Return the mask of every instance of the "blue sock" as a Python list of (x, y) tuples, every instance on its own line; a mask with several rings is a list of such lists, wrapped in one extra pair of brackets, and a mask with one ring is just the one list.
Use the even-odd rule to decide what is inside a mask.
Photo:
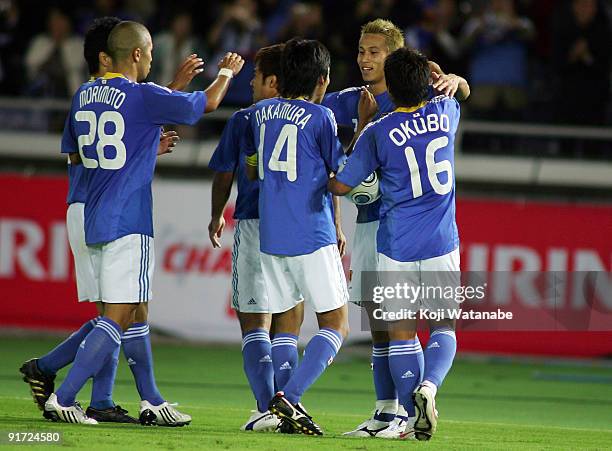
[(388, 352), (389, 352), (389, 342), (384, 343), (373, 343), (372, 348), (372, 360), (373, 380), (376, 394), (377, 404), (376, 414), (374, 418), (380, 421), (392, 421), (395, 416), (395, 412), (387, 411), (385, 408), (379, 409), (379, 405), (386, 404), (379, 401), (385, 401), (388, 403), (393, 400), (392, 406), (396, 406), (392, 410), (397, 410), (397, 394), (391, 372), (390, 372)]
[(297, 336), (289, 333), (277, 333), (274, 338), (271, 345), (273, 366), (277, 390), (283, 390), (289, 380), (298, 366), (298, 361)]
[(73, 362), (80, 345), (83, 340), (91, 331), (100, 317), (98, 317), (84, 323), (81, 328), (73, 333), (65, 340), (44, 356), (38, 359), (37, 364), (40, 371), (48, 375), (54, 375), (61, 369)]
[(412, 395), (415, 389), (418, 385), (421, 379), (418, 354), (423, 352), (417, 338), (412, 340), (405, 340), (391, 341), (389, 344), (389, 365), (398, 394), (399, 402), (406, 410), (409, 416), (414, 416), (414, 406), (412, 400)]
[(424, 354), (425, 364), (424, 381), (429, 381), (439, 387), (448, 373), (452, 365), (456, 352), (457, 345), (455, 333), (452, 329), (442, 328), (444, 329), (436, 329), (432, 331), (426, 348)]
[(111, 356), (102, 369), (93, 377), (92, 386), (92, 392), (90, 406), (95, 409), (102, 410), (108, 409), (114, 407), (115, 405), (112, 399), (112, 395), (120, 351), (120, 346), (115, 351)]
[(156, 385), (153, 368), (153, 361), (148, 324), (144, 322), (142, 323), (133, 323), (129, 329), (124, 332), (122, 339), (123, 349), (124, 355), (132, 372), (141, 400), (147, 400), (153, 405), (157, 406), (161, 404), (165, 401), (161, 395)]
[(335, 330), (328, 328), (322, 328), (310, 341), (306, 347), (302, 361), (293, 375), (284, 388), (284, 392), (286, 399), (293, 404), (299, 402), (303, 394), (316, 380), (332, 362), (342, 344), (343, 339), (340, 333)]
[(268, 405), (274, 394), (274, 372), (271, 354), (271, 344), (268, 331), (262, 328), (258, 328), (246, 332), (243, 336), (242, 354), (243, 356), (243, 367), (253, 393), (256, 399), (259, 412), (264, 412), (268, 410)]
[(104, 317), (99, 320), (94, 328), (85, 338), (80, 345), (75, 357), (74, 362), (65, 379), (59, 388), (56, 392), (59, 404), (66, 407), (73, 405), (77, 394), (89, 378), (97, 374), (107, 362), (120, 345), (121, 341), (121, 329), (119, 325), (110, 319)]

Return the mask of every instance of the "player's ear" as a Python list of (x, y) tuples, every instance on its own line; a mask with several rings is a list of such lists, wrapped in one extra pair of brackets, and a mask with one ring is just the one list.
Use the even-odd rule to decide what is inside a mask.
[(103, 52), (99, 52), (98, 57), (99, 55), (99, 65), (106, 68), (110, 68), (112, 65), (112, 59), (107, 53)]
[(142, 55), (142, 50), (139, 48), (135, 48), (132, 52), (132, 57), (134, 62), (138, 63)]
[(276, 76), (277, 75), (268, 75), (270, 76), (266, 77), (265, 83), (269, 88), (278, 90), (279, 88), (278, 80)]

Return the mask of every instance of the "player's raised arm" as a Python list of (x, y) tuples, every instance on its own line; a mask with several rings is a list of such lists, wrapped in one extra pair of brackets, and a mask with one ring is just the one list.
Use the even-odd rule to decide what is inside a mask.
[(239, 73), (244, 64), (243, 58), (239, 55), (235, 53), (227, 53), (218, 64), (219, 72), (217, 77), (205, 91), (207, 98), (205, 112), (211, 112), (216, 110), (226, 94), (230, 84), (231, 78)]
[(450, 97), (456, 96), (459, 101), (464, 101), (470, 96), (470, 89), (469, 85), (465, 79), (455, 74), (445, 74), (437, 63), (429, 60), (429, 68), (430, 66), (433, 84), (432, 86), (436, 92), (446, 95)]

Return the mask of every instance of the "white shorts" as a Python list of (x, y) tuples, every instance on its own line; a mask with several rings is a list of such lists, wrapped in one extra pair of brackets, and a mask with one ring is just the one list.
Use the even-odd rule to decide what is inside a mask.
[(66, 222), (69, 244), (73, 255), (76, 277), (78, 301), (81, 302), (87, 301), (96, 302), (100, 300), (98, 285), (94, 273), (90, 252), (85, 242), (84, 221), (84, 203), (73, 203), (68, 206)]
[(234, 241), (232, 257), (232, 307), (239, 312), (248, 313), (269, 313), (269, 304), (261, 267), (261, 259), (259, 233), (259, 219), (254, 219), (237, 220), (234, 235)]
[(148, 302), (152, 297), (151, 285), (154, 267), (154, 239), (148, 236), (137, 234), (131, 234), (110, 242), (98, 245), (88, 246), (92, 257), (94, 273), (97, 281), (101, 300), (106, 303), (133, 303)]
[(299, 303), (299, 299), (305, 298), (317, 313), (322, 313), (334, 310), (343, 306), (348, 300), (348, 292), (344, 273), (337, 245), (333, 244), (321, 248), (309, 254), (296, 256), (284, 256), (261, 253), (261, 262), (263, 275), (268, 296), (271, 313), (281, 313), (289, 310)]
[(362, 288), (362, 271), (376, 271), (378, 259), (376, 235), (379, 225), (379, 221), (364, 223), (356, 223), (351, 259), (349, 282), (349, 300), (355, 304), (360, 305), (362, 298), (361, 294)]
[[(406, 282), (415, 287), (440, 287), (455, 290), (460, 284), (460, 258), (459, 247), (449, 253), (444, 255), (414, 262), (402, 262), (394, 260), (381, 253), (378, 254), (378, 270), (379, 282), (385, 286), (392, 286), (399, 282)], [(419, 307), (430, 310), (443, 309), (454, 309), (460, 307), (454, 300), (439, 296), (437, 291), (432, 289), (429, 295), (422, 295), (416, 300)]]

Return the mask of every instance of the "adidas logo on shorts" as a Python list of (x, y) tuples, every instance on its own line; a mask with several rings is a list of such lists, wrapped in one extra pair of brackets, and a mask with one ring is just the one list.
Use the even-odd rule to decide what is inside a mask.
[(131, 357), (127, 359), (127, 362), (129, 366), (135, 365), (136, 363)]
[(258, 303), (252, 298), (248, 301), (248, 305), (255, 305)]
[(272, 362), (271, 356), (267, 354), (258, 361), (261, 363), (265, 363)]
[(435, 348), (440, 348), (440, 344), (439, 346), (438, 342), (434, 342), (432, 343), (427, 347), (428, 349)]
[(409, 370), (410, 371), (405, 372), (401, 377), (402, 379), (406, 379), (409, 378), (414, 377), (414, 373)]
[(286, 361), (280, 366), (279, 370), (291, 370), (292, 368), (292, 367), (288, 361)]

